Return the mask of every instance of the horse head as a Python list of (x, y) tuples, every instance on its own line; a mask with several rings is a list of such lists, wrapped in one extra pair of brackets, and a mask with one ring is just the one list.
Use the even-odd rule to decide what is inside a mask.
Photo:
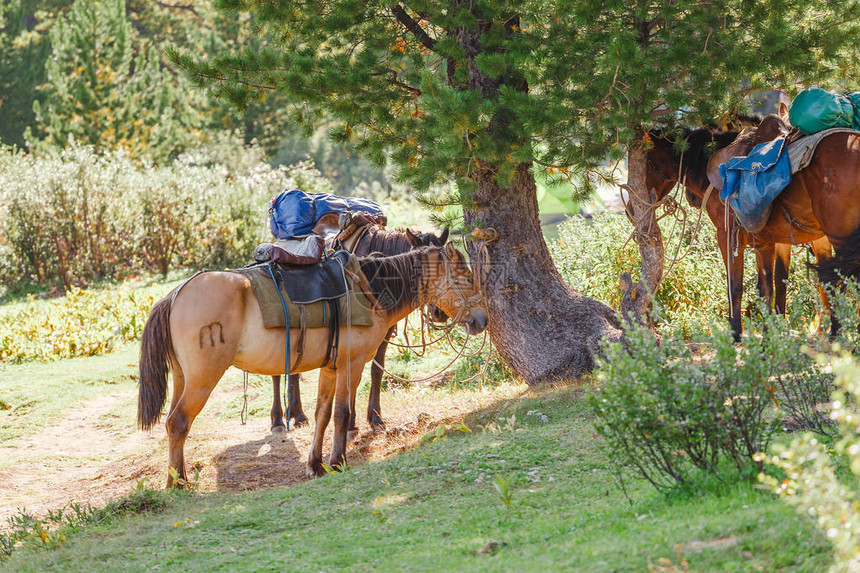
[(479, 334), (486, 328), (488, 321), (487, 312), (482, 308), (484, 298), (465, 257), (456, 249), (452, 243), (448, 243), (438, 251), (444, 265), (445, 276), (432, 299), (436, 306), (447, 315), (452, 317), (454, 323), (463, 325), (467, 333), (471, 335)]
[[(405, 232), (406, 239), (410, 245), (416, 248), (424, 246), (431, 246), (440, 247), (444, 246), (448, 239), (450, 229), (446, 228), (438, 235), (433, 232), (414, 232), (410, 229), (406, 227)], [(438, 323), (445, 323), (450, 316), (431, 302), (428, 306), (429, 316), (432, 321)]]

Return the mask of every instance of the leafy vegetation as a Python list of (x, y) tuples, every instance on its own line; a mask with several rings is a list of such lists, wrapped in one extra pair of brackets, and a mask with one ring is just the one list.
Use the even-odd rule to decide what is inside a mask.
[(824, 433), (831, 428), (819, 416), (817, 408), (828, 399), (833, 386), (831, 375), (816, 368), (814, 362), (801, 348), (801, 341), (792, 337), (784, 320), (767, 315), (757, 332), (749, 321), (741, 345), (735, 346), (728, 325), (714, 326), (710, 335), (700, 334), (694, 341), (695, 354), (686, 340), (667, 335), (658, 342), (650, 331), (641, 327), (628, 328), (627, 346), (613, 345), (607, 349), (599, 387), (589, 400), (598, 419), (595, 423), (598, 433), (605, 438), (610, 454), (621, 467), (632, 467), (655, 487), (662, 489), (688, 485), (690, 473), (696, 470), (704, 470), (721, 479), (732, 481), (739, 475), (755, 476), (761, 466), (754, 466), (754, 457), (765, 451), (783, 420), (794, 428), (805, 423)]
[[(846, 354), (833, 361), (837, 387), (830, 405), (830, 416), (839, 426), (839, 439), (832, 446), (809, 434), (794, 439), (788, 447), (779, 448), (769, 461), (786, 472), (784, 480), (763, 473), (760, 477), (779, 495), (800, 511), (812, 516), (833, 546), (835, 558), (831, 571), (849, 573), (860, 568), (860, 366), (851, 356)], [(849, 466), (847, 471), (839, 471), (842, 464)]]
[(73, 502), (58, 510), (49, 512), (46, 518), (41, 519), (23, 511), (10, 518), (8, 532), (0, 532), (0, 562), (11, 556), (16, 549), (56, 549), (66, 542), (67, 534), (82, 530), (86, 526), (106, 526), (121, 516), (156, 513), (163, 510), (167, 505), (169, 498), (176, 498), (181, 493), (157, 491), (145, 488), (145, 481), (140, 481), (132, 493), (101, 508), (95, 508), (90, 505)]
[[(725, 269), (717, 247), (714, 228), (705, 214), (698, 225), (699, 211), (685, 204), (675, 217), (661, 219), (660, 223), (666, 241), (667, 273), (656, 294), (654, 317), (662, 332), (674, 332), (688, 338), (703, 329), (707, 330), (715, 317), (728, 315)], [(632, 229), (625, 215), (606, 211), (596, 213), (590, 218), (572, 217), (559, 226), (557, 240), (550, 245), (554, 262), (564, 279), (585, 295), (601, 301), (614, 308), (620, 308), (621, 294), (617, 277), (623, 272), (639, 265), (639, 251), (631, 236)], [(793, 329), (805, 329), (824, 312), (807, 265), (808, 257), (803, 248), (797, 248), (792, 258), (788, 283), (787, 312)], [(750, 251), (745, 258), (743, 306), (751, 313), (759, 314), (755, 258)]]
[(173, 267), (214, 268), (245, 265), (261, 236), (267, 201), (285, 188), (301, 188), (310, 191), (328, 191), (331, 187), (309, 163), (280, 168), (270, 168), (257, 148), (243, 146), (235, 137), (225, 137), (213, 145), (185, 153), (169, 166), (139, 165), (125, 154), (96, 154), (91, 147), (75, 147), (39, 156), (0, 150), (0, 226), (9, 231), (0, 240), (0, 285), (18, 289), (35, 284), (42, 287), (61, 286), (66, 289), (109, 278), (117, 281), (150, 269), (166, 274)]

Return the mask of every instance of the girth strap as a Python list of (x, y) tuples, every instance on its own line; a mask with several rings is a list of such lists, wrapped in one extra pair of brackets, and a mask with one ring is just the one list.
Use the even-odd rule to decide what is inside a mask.
[(281, 302), (285, 317), (285, 366), (284, 371), (285, 383), (287, 387), (287, 406), (286, 429), (289, 432), (289, 427), (291, 415), (291, 403), (289, 385), (290, 366), (291, 362), (290, 351), (291, 346), (290, 341), (291, 334), (289, 312), (287, 305), (281, 291), (279, 283), (273, 271), (273, 263), (269, 261), (267, 268), (275, 286), (275, 289)]

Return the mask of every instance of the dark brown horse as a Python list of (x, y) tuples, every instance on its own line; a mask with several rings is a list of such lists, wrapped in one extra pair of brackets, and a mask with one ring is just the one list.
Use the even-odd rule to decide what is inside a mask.
[[(357, 256), (368, 256), (374, 254), (385, 256), (391, 256), (404, 253), (423, 246), (443, 246), (448, 240), (449, 230), (445, 229), (440, 235), (430, 232), (423, 233), (405, 229), (390, 230), (377, 225), (368, 225), (354, 242), (348, 243), (347, 248)], [(371, 368), (371, 385), (367, 413), (367, 421), (375, 430), (385, 426), (381, 416), (381, 407), (380, 402), (381, 382), (388, 343), (397, 328), (393, 326), (389, 331), (377, 350)], [(300, 394), (300, 374), (291, 374), (289, 378), (288, 396), (289, 404), (288, 412), (297, 427), (308, 423), (308, 419), (303, 410)], [(273, 405), (271, 411), (271, 432), (282, 433), (286, 428), (280, 390), (281, 375), (273, 375)], [(351, 413), (349, 432), (357, 431), (354, 409)], [(437, 310), (433, 315), (444, 321), (448, 316)]]
[[(769, 221), (761, 233), (750, 234), (731, 218), (732, 225), (727, 225), (725, 205), (720, 199), (718, 190), (713, 189), (702, 205), (711, 183), (708, 176), (709, 150), (726, 148), (735, 143), (740, 131), (722, 131), (712, 128), (701, 128), (696, 130), (686, 130), (676, 135), (685, 138), (689, 146), (683, 154), (676, 151), (673, 139), (658, 131), (651, 132), (653, 146), (647, 155), (647, 187), (655, 190), (658, 199), (663, 199), (679, 180), (679, 176), (684, 183), (686, 195), (691, 205), (704, 208), (716, 229), (718, 244), (727, 273), (727, 286), (730, 308), (730, 322), (735, 336), (739, 337), (742, 329), (741, 310), (744, 248), (749, 245), (754, 246), (757, 258), (759, 294), (770, 304), (774, 301), (777, 312), (785, 312), (785, 288), (791, 244), (811, 243), (817, 259), (822, 262), (830, 253), (830, 246), (809, 210), (809, 200), (804, 207), (796, 192), (787, 196), (788, 187), (778, 198)], [(746, 132), (751, 139), (736, 149), (738, 156), (742, 149), (748, 151), (747, 144), (755, 139), (756, 132)], [(766, 124), (766, 130), (775, 136), (782, 130)], [(794, 214), (791, 224), (783, 214), (783, 209)], [(797, 188), (799, 180), (796, 175), (789, 187)], [(764, 129), (759, 138), (767, 137)]]
[[(248, 278), (238, 273), (216, 271), (198, 274), (155, 305), (145, 326), (141, 342), (138, 424), (143, 429), (150, 429), (159, 419), (166, 399), (168, 370), (173, 373), (173, 394), (166, 425), (169, 443), (169, 458), (168, 487), (178, 478), (185, 481), (184, 445), (193, 421), (205, 405), (211, 392), (231, 364), (247, 372), (270, 375), (283, 370), (287, 341), (291, 348), (291, 372), (295, 367), (300, 329), (265, 328), (260, 307)], [(487, 327), (487, 313), (481, 308), (483, 298), (464, 257), (449, 243), (443, 248), (427, 247), (393, 257), (370, 257), (358, 259), (367, 282), (362, 288), (375, 301), (371, 326), (341, 326), (336, 364), (324, 367), (329, 327), (309, 328), (304, 335), (306, 345), (299, 371), (321, 368), (318, 390), (313, 443), (308, 460), (309, 473), (323, 475), (322, 452), (324, 433), (334, 409), (334, 439), (330, 462), (332, 467), (345, 465), (349, 412), (354, 409), (356, 391), (365, 364), (371, 359), (390, 328), (419, 306), (432, 302), (464, 326), (468, 334), (477, 334)], [(202, 332), (217, 332), (217, 336), (203, 337)]]

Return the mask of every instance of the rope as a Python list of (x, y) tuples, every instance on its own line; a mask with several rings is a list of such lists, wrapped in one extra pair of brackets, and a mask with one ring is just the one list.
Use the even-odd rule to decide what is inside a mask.
[[(677, 264), (685, 258), (691, 251), (694, 243), (701, 229), (701, 223), (703, 214), (710, 196), (714, 188), (713, 184), (709, 184), (704, 196), (701, 210), (700, 208), (696, 224), (691, 237), (690, 243), (684, 253), (679, 257), (677, 256), (680, 249), (680, 239), (676, 251), (675, 256), (668, 266), (667, 270), (663, 274), (661, 281), (666, 279)], [(684, 225), (686, 226), (687, 215), (684, 209)], [(682, 235), (684, 230), (685, 226), (682, 230)]]
[[(396, 375), (385, 369), (382, 365), (377, 362), (375, 358), (371, 360), (382, 372), (393, 378), (406, 383), (414, 383), (426, 381), (438, 377), (446, 371), (462, 356), (475, 356), (478, 354), (476, 353), (469, 355), (464, 352), (469, 340), (467, 339), (456, 355), (448, 364), (438, 371), (433, 374), (421, 378), (409, 379)], [(485, 331), (483, 338), (482, 344), (479, 350), (483, 350), (485, 344), (486, 344), (487, 335)]]
[[(432, 326), (432, 321), (427, 319), (427, 310), (425, 305), (421, 310), (422, 322), (421, 326), (422, 332), (422, 344), (417, 344), (413, 345), (408, 343), (408, 337), (405, 344), (401, 344), (389, 339), (389, 345), (401, 348), (410, 349), (414, 351), (421, 348), (421, 353), (415, 352), (417, 356), (422, 357), (427, 346), (432, 346), (445, 338), (448, 332), (455, 326), (452, 322), (441, 326)], [(435, 339), (428, 342), (425, 338), (423, 329), (430, 327), (444, 331), (442, 335)], [(407, 337), (408, 315), (404, 329), (404, 337)]]
[(248, 403), (248, 396), (247, 392), (248, 384), (248, 372), (243, 371), (243, 406), (240, 415), (241, 424), (244, 425), (246, 424), (245, 419), (245, 415), (247, 411)]
[[(689, 219), (687, 211), (671, 193), (681, 187), (686, 187), (686, 177), (683, 173), (683, 166), (684, 154), (682, 153), (680, 158), (676, 183), (671, 192), (659, 200), (651, 202), (647, 201), (641, 203), (646, 207), (655, 210), (663, 206), (663, 213), (650, 224), (646, 233), (633, 229), (621, 249), (625, 249), (631, 240), (638, 245), (646, 245), (651, 243), (652, 226), (667, 216), (674, 216), (675, 220), (672, 230), (669, 234), (670, 238), (674, 235), (680, 221), (681, 224), (678, 245), (676, 246), (674, 255), (670, 258), (664, 257), (666, 268), (659, 281), (664, 281), (681, 261), (691, 252), (694, 242), (700, 232), (702, 216), (714, 187), (710, 182), (705, 193), (701, 208), (687, 249), (680, 256), (681, 244), (680, 238), (685, 233)], [(632, 199), (625, 200), (621, 190), (626, 190), (629, 198), (633, 195), (631, 187), (627, 183), (619, 185), (619, 194), (627, 212), (629, 212), (628, 202)]]

